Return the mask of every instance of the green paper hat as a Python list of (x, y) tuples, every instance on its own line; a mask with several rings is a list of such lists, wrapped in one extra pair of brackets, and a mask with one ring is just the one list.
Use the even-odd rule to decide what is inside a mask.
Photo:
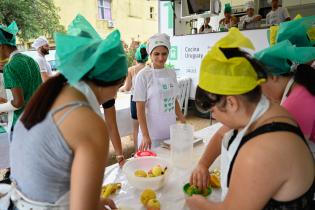
[(226, 3), (224, 9), (224, 13), (231, 13), (232, 9), (231, 5), (229, 4), (231, 3)]
[(16, 46), (16, 35), (19, 30), (15, 21), (14, 21), (7, 27), (4, 25), (0, 25), (0, 44), (15, 46)]
[(306, 63), (314, 59), (315, 59), (315, 47), (298, 47), (294, 46), (287, 40), (285, 40), (261, 51), (255, 53), (255, 58), (259, 60), (263, 64), (267, 67), (267, 69), (271, 74), (276, 76), (288, 73), (291, 71), (291, 66), (288, 60), (295, 63), (300, 64)]
[(148, 55), (144, 58), (142, 58), (141, 51), (141, 49), (145, 49), (146, 51), (146, 46), (145, 44), (141, 44), (136, 50), (135, 55), (135, 59), (139, 62), (143, 63), (147, 61), (148, 59)]
[(86, 19), (82, 15), (77, 15), (68, 28), (67, 34), (55, 33), (56, 49), (56, 59), (58, 68), (60, 71), (67, 79), (70, 84), (74, 84), (86, 75), (89, 79), (94, 79), (106, 82), (114, 81), (125, 77), (127, 73), (127, 62), (126, 57), (120, 38), (120, 32), (116, 30), (109, 34), (106, 39), (102, 39)]
[(289, 40), (292, 44), (297, 46), (298, 47), (303, 47), (312, 46), (312, 43), (308, 35), (308, 31), (312, 26), (315, 22), (315, 16), (309, 16), (301, 18), (285, 22), (280, 23), (279, 29), (277, 33), (276, 42), (277, 43), (285, 40)]

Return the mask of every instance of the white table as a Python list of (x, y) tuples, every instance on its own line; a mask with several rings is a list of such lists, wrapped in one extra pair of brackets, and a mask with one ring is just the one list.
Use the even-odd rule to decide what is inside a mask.
[[(189, 177), (194, 166), (190, 168), (185, 170), (181, 169), (173, 168), (168, 181), (157, 193), (157, 197), (161, 203), (161, 210), (176, 210), (187, 209), (185, 202), (185, 195), (182, 189), (183, 185), (189, 181)], [(139, 201), (141, 192), (128, 184), (125, 176), (122, 171), (117, 164), (111, 166), (106, 168), (104, 184), (115, 182), (121, 182), (123, 186), (121, 190), (115, 195), (111, 197), (115, 202), (119, 206), (126, 206), (130, 209), (137, 210), (144, 210), (143, 206)], [(212, 136), (221, 126), (221, 124), (215, 124), (211, 126), (201, 130), (194, 133), (195, 136), (202, 137), (205, 143), (197, 145), (194, 149), (194, 155), (193, 159), (194, 165), (200, 158), (205, 148), (206, 144)], [(158, 156), (167, 160), (170, 160), (170, 151), (166, 149), (160, 147), (153, 150), (158, 154)], [(210, 200), (215, 201), (219, 201), (221, 194), (221, 190), (214, 189), (212, 194), (209, 197)], [(217, 159), (211, 167), (211, 169), (220, 166)]]

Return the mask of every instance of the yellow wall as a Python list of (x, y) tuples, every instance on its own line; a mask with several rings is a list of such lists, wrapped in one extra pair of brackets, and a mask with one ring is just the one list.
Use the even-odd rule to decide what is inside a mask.
[[(130, 44), (132, 40), (144, 42), (147, 39), (152, 35), (158, 32), (158, 20), (157, 16), (158, 12), (158, 0), (111, 0), (111, 10), (114, 28), (108, 28), (108, 24), (106, 20), (99, 20), (98, 15), (97, 0), (54, 0), (56, 5), (60, 10), (59, 14), (61, 18), (60, 22), (67, 28), (72, 19), (79, 13), (87, 18), (101, 36), (104, 37), (111, 31), (114, 29), (119, 29), (121, 32), (122, 38), (126, 43)], [(150, 18), (150, 7), (154, 7), (153, 18)]]

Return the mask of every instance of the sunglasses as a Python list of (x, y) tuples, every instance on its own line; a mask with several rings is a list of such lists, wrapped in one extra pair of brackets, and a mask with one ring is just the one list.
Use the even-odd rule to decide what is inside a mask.
[(209, 93), (206, 91), (202, 89), (198, 86), (197, 85), (195, 100), (197, 107), (203, 111), (208, 111), (214, 106), (221, 100), (222, 96), (214, 94)]

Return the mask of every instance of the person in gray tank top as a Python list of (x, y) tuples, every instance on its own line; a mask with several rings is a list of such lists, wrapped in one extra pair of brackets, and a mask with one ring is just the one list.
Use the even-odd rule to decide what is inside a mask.
[(112, 209), (116, 208), (114, 201), (107, 199), (100, 199), (101, 188), (108, 154), (108, 146), (109, 138), (105, 123), (100, 109), (100, 105), (113, 98), (124, 81), (127, 73), (127, 63), (125, 54), (120, 41), (120, 33), (116, 30), (103, 40), (83, 16), (78, 15), (70, 25), (67, 34), (55, 34), (56, 48), (56, 54), (58, 59), (60, 74), (47, 80), (39, 89), (31, 99), (27, 105), (24, 112), (16, 125), (10, 152), (11, 176), (14, 191), (22, 198), (10, 197), (16, 209), (24, 209), (25, 205), (30, 209), (48, 209), (93, 210), (105, 209), (104, 205), (109, 205)]

